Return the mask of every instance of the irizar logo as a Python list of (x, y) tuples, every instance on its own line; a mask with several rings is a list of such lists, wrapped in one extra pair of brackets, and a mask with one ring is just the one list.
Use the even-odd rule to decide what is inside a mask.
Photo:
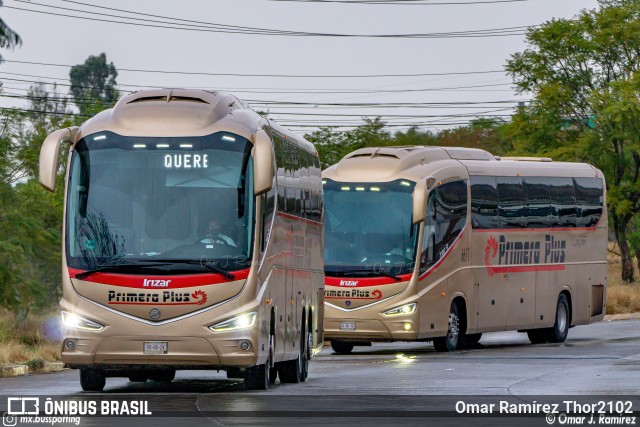
[(144, 279), (143, 286), (144, 287), (169, 287), (171, 280), (162, 280), (148, 279)]
[(357, 287), (358, 283), (359, 283), (358, 281), (348, 280), (341, 280), (340, 282), (340, 286), (349, 287)]

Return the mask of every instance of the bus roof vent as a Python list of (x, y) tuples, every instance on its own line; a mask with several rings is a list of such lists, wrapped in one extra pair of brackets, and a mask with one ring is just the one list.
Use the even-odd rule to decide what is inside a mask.
[(383, 153), (379, 152), (379, 149), (371, 152), (356, 152), (345, 158), (347, 159), (368, 157), (369, 158), (384, 157), (388, 158), (399, 159), (400, 158), (396, 155), (387, 153)]
[(554, 161), (550, 158), (544, 157), (506, 157), (504, 156), (499, 159), (502, 160), (521, 161), (538, 162), (550, 162)]
[(157, 95), (153, 96), (147, 96), (136, 98), (128, 102), (128, 104), (143, 102), (173, 102), (177, 101), (188, 102), (192, 102), (208, 104), (208, 102), (201, 98), (188, 96), (180, 96), (172, 95), (168, 96), (162, 95)]

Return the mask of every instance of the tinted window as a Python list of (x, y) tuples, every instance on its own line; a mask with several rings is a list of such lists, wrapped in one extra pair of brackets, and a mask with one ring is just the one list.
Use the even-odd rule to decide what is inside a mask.
[(526, 228), (547, 228), (553, 225), (551, 215), (551, 206), (549, 192), (550, 180), (546, 177), (525, 177), (524, 181), (525, 197), (527, 212)]
[(603, 205), (603, 181), (599, 178), (574, 178), (575, 191), (577, 215), (577, 225), (581, 227), (590, 227), (595, 226), (598, 222), (602, 213)]
[(500, 228), (520, 228), (524, 226), (526, 221), (527, 211), (524, 201), (524, 192), (522, 184), (522, 179), (519, 177), (497, 177), (497, 187), (499, 207), (498, 212)]
[(575, 192), (572, 178), (548, 178), (550, 181), (549, 192), (554, 222), (553, 226), (560, 227), (575, 227), (576, 223), (576, 213)]
[(471, 202), (472, 224), (474, 229), (490, 229), (498, 227), (498, 217), (496, 179), (495, 177), (479, 176), (471, 176)]
[(467, 181), (455, 181), (442, 185), (431, 191), (427, 204), (427, 215), (424, 227), (424, 232), (421, 256), (421, 272), (425, 271), (443, 257), (463, 229), (466, 221), (467, 207)]

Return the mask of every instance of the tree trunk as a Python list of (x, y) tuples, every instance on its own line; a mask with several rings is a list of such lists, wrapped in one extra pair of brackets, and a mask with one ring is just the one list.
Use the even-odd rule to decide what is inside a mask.
[(614, 223), (616, 238), (620, 249), (622, 265), (622, 280), (628, 283), (634, 282), (634, 268), (630, 248), (627, 241), (626, 232), (626, 228), (630, 220), (630, 216), (625, 216), (621, 218), (617, 215), (612, 215)]

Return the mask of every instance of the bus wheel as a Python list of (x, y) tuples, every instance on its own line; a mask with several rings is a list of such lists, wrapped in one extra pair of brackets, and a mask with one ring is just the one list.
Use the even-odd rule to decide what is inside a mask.
[[(269, 384), (271, 385), (275, 385), (277, 377), (278, 371), (274, 363), (269, 363)], [(275, 344), (275, 337), (274, 335), (270, 335), (270, 361), (273, 362), (274, 358)]]
[(81, 368), (80, 371), (80, 383), (83, 391), (97, 392), (101, 392), (104, 388), (106, 383), (106, 375), (104, 371), (92, 368)]
[(568, 301), (565, 294), (560, 294), (557, 304), (556, 317), (554, 327), (547, 329), (545, 332), (547, 342), (552, 343), (561, 343), (565, 341), (567, 337), (570, 324), (570, 310)]
[(245, 389), (250, 390), (267, 390), (269, 386), (270, 382), (269, 376), (270, 366), (269, 368), (270, 363), (268, 360), (267, 363), (251, 367), (245, 370), (244, 379)]
[(334, 352), (338, 354), (350, 354), (354, 348), (354, 344), (349, 342), (333, 341), (331, 341), (331, 346)]
[(311, 335), (309, 332), (304, 331), (301, 335), (301, 348), (302, 352), (301, 359), (301, 365), (300, 378), (301, 382), (307, 381), (308, 373), (309, 361), (311, 352), (309, 344), (310, 339)]
[(301, 347), (296, 358), (292, 360), (279, 363), (278, 368), (278, 374), (282, 383), (297, 383), (301, 382), (301, 377), (303, 361), (303, 350)]
[(447, 333), (445, 337), (438, 337), (433, 339), (433, 343), (434, 347), (437, 352), (451, 352), (457, 350), (460, 337), (460, 318), (458, 314), (457, 304), (453, 303), (450, 310)]
[(548, 342), (545, 336), (544, 330), (536, 329), (538, 330), (531, 330), (527, 331), (527, 333), (528, 337), (532, 344), (540, 344)]
[(176, 369), (164, 369), (160, 370), (150, 373), (150, 379), (155, 382), (168, 383), (172, 382), (174, 380), (176, 373)]
[(146, 382), (149, 377), (146, 373), (139, 371), (130, 371), (128, 377), (129, 381), (132, 382)]
[(479, 343), (480, 340), (482, 336), (482, 333), (478, 333), (474, 334), (469, 334), (465, 336), (465, 344), (467, 347), (471, 347)]

